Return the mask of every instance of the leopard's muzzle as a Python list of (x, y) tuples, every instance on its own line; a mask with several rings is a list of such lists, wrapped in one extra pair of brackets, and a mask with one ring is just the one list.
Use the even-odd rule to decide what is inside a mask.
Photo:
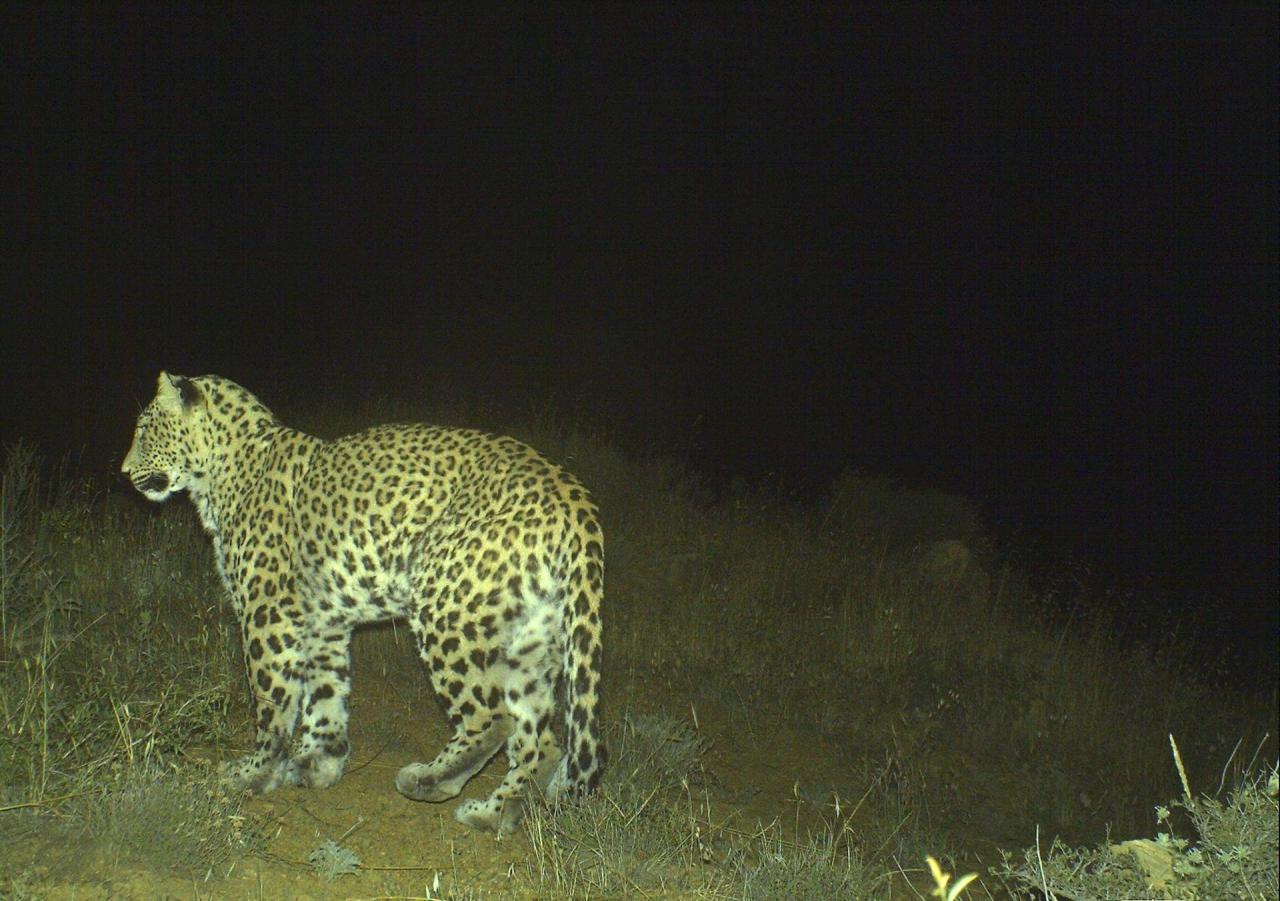
[(136, 488), (140, 491), (146, 493), (156, 493), (165, 491), (169, 484), (169, 477), (163, 473), (154, 473), (139, 481), (134, 481)]

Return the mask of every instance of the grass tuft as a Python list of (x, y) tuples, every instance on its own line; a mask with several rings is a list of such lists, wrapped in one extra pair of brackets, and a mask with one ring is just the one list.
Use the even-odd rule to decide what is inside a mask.
[(704, 825), (690, 813), (692, 803), (688, 786), (701, 775), (704, 742), (688, 724), (672, 716), (629, 714), (611, 736), (614, 758), (600, 791), (585, 800), (548, 807), (533, 805), (526, 823), (535, 859), (529, 878), (541, 889), (567, 898), (606, 895), (711, 892), (725, 883), (722, 874), (699, 866), (705, 849)]
[(202, 878), (234, 856), (261, 851), (266, 842), (256, 824), (242, 813), (242, 797), (228, 791), (214, 778), (187, 770), (182, 773), (152, 765), (125, 767), (110, 775), (99, 789), (78, 797), (69, 813), (83, 824), (83, 838), (95, 842), (109, 859), (165, 870), (187, 878)]
[(785, 839), (779, 824), (775, 823), (738, 844), (728, 862), (735, 877), (735, 896), (750, 901), (803, 898), (830, 899), (888, 897), (888, 876), (867, 865), (857, 850), (858, 842), (846, 823), (840, 827), (830, 827), (805, 841), (796, 842)]

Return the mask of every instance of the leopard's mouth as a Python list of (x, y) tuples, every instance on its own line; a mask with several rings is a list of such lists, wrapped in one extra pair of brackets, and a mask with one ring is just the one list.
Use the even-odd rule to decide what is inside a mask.
[(169, 477), (163, 473), (152, 473), (141, 478), (132, 480), (135, 487), (141, 492), (149, 497), (162, 496), (167, 494), (170, 482)]

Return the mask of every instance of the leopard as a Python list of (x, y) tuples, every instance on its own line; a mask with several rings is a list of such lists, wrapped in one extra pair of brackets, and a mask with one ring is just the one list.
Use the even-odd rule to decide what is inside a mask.
[(489, 797), (461, 801), (453, 816), (466, 827), (503, 836), (516, 832), (531, 799), (553, 802), (587, 796), (597, 788), (608, 758), (600, 723), (604, 555), (599, 510), (581, 480), (520, 440), (479, 430), (421, 424), (382, 424), (338, 439), (324, 439), (284, 425), (253, 393), (220, 375), (188, 377), (161, 371), (154, 398), (141, 410), (121, 472), (145, 498), (160, 503), (185, 491), (213, 545), (216, 567), (238, 621), (256, 735), (250, 753), (219, 766), (226, 783), (253, 795), (283, 787), (326, 788), (340, 781), (350, 757), (351, 642), (355, 626), (389, 620), (405, 620), (449, 723), (450, 738), (431, 761), (408, 763), (396, 773), (395, 788), (411, 801), (440, 802), (452, 799), (502, 748), (508, 769)]

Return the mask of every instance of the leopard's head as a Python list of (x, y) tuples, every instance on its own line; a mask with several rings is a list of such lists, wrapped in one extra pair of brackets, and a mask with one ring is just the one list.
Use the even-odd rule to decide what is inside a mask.
[(139, 415), (132, 444), (120, 469), (141, 493), (153, 501), (164, 501), (174, 494), (200, 484), (207, 466), (208, 447), (205, 434), (207, 419), (206, 398), (194, 380), (161, 371), (158, 381), (157, 394)]

